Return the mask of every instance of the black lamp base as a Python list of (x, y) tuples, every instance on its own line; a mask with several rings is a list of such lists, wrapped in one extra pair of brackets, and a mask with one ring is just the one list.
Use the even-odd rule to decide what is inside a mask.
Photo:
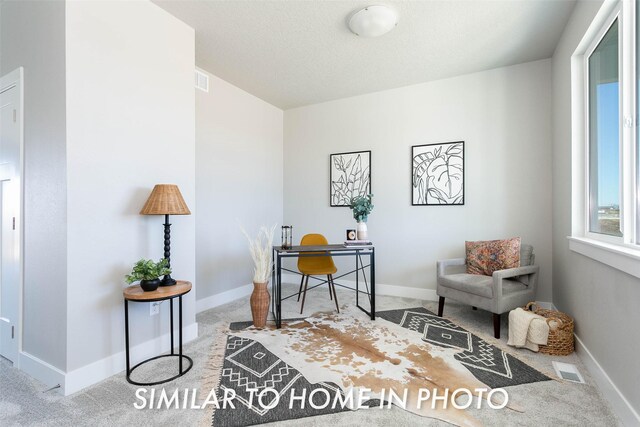
[[(164, 232), (164, 257), (168, 262), (166, 267), (170, 268), (170, 229), (171, 225), (169, 222), (169, 216), (168, 214), (165, 215)], [(169, 274), (164, 276), (159, 286), (172, 286), (176, 284), (176, 280), (174, 279)]]
[(161, 282), (159, 286), (172, 286), (176, 284), (177, 283), (175, 279), (174, 279), (169, 275), (165, 275)]

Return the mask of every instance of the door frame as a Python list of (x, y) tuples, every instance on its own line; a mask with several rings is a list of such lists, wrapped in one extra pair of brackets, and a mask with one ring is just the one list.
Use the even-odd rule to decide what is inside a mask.
[(20, 368), (20, 361), (22, 357), (23, 349), (23, 343), (24, 287), (24, 177), (24, 70), (22, 66), (0, 77), (0, 94), (14, 87), (18, 87), (19, 99), (19, 105), (17, 110), (17, 114), (19, 134), (19, 153), (18, 168), (20, 176), (19, 203), (19, 212), (16, 219), (16, 239), (18, 243), (18, 248), (17, 252), (19, 257), (18, 262), (18, 316), (16, 320), (16, 328), (18, 357), (13, 362), (13, 367)]

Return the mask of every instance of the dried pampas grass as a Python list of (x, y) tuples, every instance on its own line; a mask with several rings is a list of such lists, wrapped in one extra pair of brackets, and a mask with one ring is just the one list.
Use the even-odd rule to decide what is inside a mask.
[(271, 275), (273, 263), (272, 260), (272, 246), (276, 223), (270, 228), (263, 226), (261, 227), (256, 238), (252, 239), (241, 225), (240, 227), (242, 232), (248, 240), (250, 252), (255, 265), (253, 281), (256, 283), (267, 283)]

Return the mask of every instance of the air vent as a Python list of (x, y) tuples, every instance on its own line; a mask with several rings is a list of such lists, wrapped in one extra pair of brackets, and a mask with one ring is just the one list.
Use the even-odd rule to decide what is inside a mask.
[(572, 382), (583, 383), (585, 382), (582, 376), (575, 365), (571, 364), (552, 361), (552, 364), (558, 377)]
[(197, 70), (195, 70), (195, 87), (205, 92), (209, 92), (209, 77), (204, 73)]

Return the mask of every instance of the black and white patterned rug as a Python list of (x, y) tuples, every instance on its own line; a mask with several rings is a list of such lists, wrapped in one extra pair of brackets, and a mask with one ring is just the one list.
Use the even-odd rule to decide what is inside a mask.
[[(250, 326), (252, 322), (237, 322), (230, 325), (231, 334), (227, 336), (227, 340), (217, 393), (221, 397), (227, 389), (233, 389), (236, 396), (234, 410), (229, 407), (216, 409), (211, 419), (213, 426), (246, 426), (278, 421), (342, 412), (350, 409), (326, 407), (317, 409), (310, 405), (288, 407), (292, 392), (299, 396), (304, 389), (309, 397), (315, 389), (324, 389), (331, 396), (343, 393), (336, 384), (325, 382), (310, 384), (301, 373), (279, 358), (257, 341), (232, 335), (234, 330), (240, 330)], [(422, 307), (384, 311), (376, 313), (379, 317), (421, 334), (423, 341), (435, 345), (463, 350), (455, 356), (479, 380), (492, 388), (509, 386), (549, 380), (545, 375), (452, 322), (439, 317)], [(265, 410), (263, 406), (272, 406), (265, 400), (262, 406), (257, 404), (255, 398), (263, 389), (276, 389), (280, 396), (279, 404)], [(315, 394), (318, 407), (326, 396), (324, 392)], [(372, 400), (368, 404), (373, 407), (379, 406), (380, 400)], [(249, 404), (252, 391), (254, 396), (253, 404)]]
[(511, 355), (502, 350), (447, 319), (439, 317), (434, 313), (422, 307), (402, 309), (378, 312), (377, 316), (406, 328), (422, 334), (423, 341), (439, 346), (459, 349), (463, 351), (453, 356), (458, 360), (478, 379), (492, 388), (498, 388), (541, 381), (550, 380), (550, 378)]
[[(228, 335), (225, 356), (217, 395), (223, 396), (226, 389), (234, 389), (236, 397), (234, 401), (235, 409), (228, 407), (215, 410), (212, 420), (212, 426), (247, 426), (285, 420), (349, 411), (338, 406), (315, 409), (311, 404), (321, 407), (325, 397), (323, 393), (312, 393), (316, 389), (325, 389), (331, 397), (343, 393), (335, 384), (322, 382), (317, 384), (311, 384), (296, 370), (271, 353), (257, 341)], [(265, 398), (262, 405), (257, 403), (257, 395), (266, 388), (276, 389), (280, 396), (279, 404), (270, 409), (262, 409), (270, 406), (274, 401)], [(293, 391), (297, 397), (301, 395), (302, 390), (306, 390), (306, 396), (311, 396), (303, 409), (301, 405), (288, 406)], [(240, 322), (231, 325), (230, 330), (250, 326), (253, 322)], [(371, 400), (367, 405), (374, 406), (379, 404), (380, 400)], [(253, 394), (253, 401), (250, 405), (251, 390), (255, 390)], [(269, 394), (269, 399), (274, 395)]]

